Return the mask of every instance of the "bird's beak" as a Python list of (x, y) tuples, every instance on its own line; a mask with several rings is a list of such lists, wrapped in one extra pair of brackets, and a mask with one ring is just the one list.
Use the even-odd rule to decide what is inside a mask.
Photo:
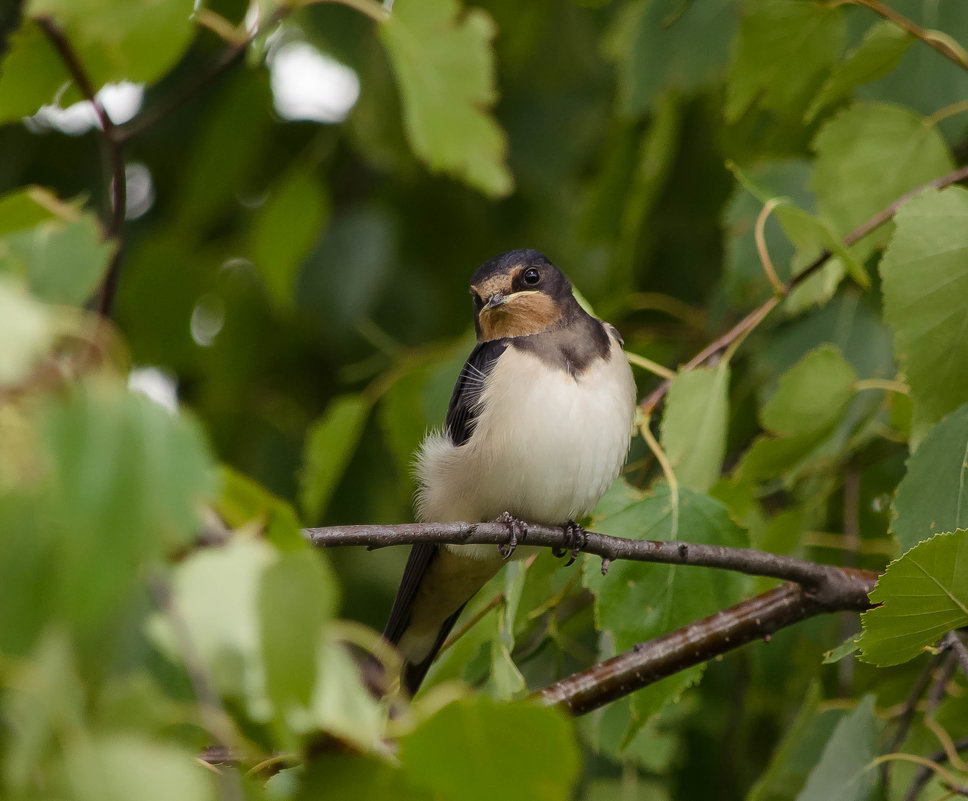
[(509, 297), (499, 292), (490, 296), (483, 308), (488, 310), (496, 308), (506, 303)]

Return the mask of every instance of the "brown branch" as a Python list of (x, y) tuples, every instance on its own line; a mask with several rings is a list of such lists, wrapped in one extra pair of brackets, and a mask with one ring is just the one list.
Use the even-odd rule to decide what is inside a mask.
[(586, 714), (616, 699), (694, 665), (704, 662), (754, 640), (761, 639), (768, 641), (775, 631), (819, 614), (841, 611), (862, 611), (870, 607), (867, 595), (876, 581), (875, 574), (860, 570), (834, 569), (838, 576), (823, 593), (824, 601), (797, 584), (786, 584), (665, 635), (635, 646), (630, 650), (549, 686), (532, 696), (541, 703), (562, 706), (575, 715)]
[(106, 274), (101, 286), (98, 312), (103, 319), (111, 317), (118, 284), (122, 251), (122, 238), (126, 207), (126, 180), (124, 158), (124, 139), (98, 99), (93, 85), (84, 67), (63, 31), (52, 18), (42, 16), (34, 19), (57, 51), (85, 99), (92, 105), (101, 130), (102, 157), (111, 190), (110, 212), (107, 216), (105, 233), (108, 239), (117, 239), (117, 247), (110, 260)]
[[(751, 549), (671, 541), (634, 540), (587, 531), (580, 550), (602, 557), (604, 571), (608, 562), (619, 559), (686, 566), (701, 566), (732, 570), (751, 575), (771, 577), (798, 583), (819, 603), (840, 598), (846, 584), (853, 586), (855, 579), (845, 579), (846, 573), (842, 569), (791, 557)], [(507, 526), (500, 522), (448, 522), (384, 525), (354, 525), (303, 529), (303, 535), (316, 547), (360, 545), (374, 548), (417, 543), (506, 545), (508, 540)], [(518, 543), (570, 551), (573, 544), (565, 527), (528, 524)]]
[(934, 49), (946, 58), (950, 60), (963, 69), (968, 70), (968, 64), (963, 53), (959, 52), (944, 41), (918, 25), (891, 8), (876, 0), (849, 0), (854, 4), (866, 7), (888, 20)]
[[(754, 328), (785, 298), (798, 286), (823, 267), (834, 254), (825, 249), (818, 257), (799, 273), (783, 284), (782, 289), (743, 318), (728, 331), (697, 354), (679, 369), (683, 371), (692, 370), (709, 362), (728, 348), (731, 344)], [(849, 247), (891, 219), (902, 205), (919, 193), (928, 189), (941, 189), (968, 177), (968, 166), (964, 166), (906, 193), (845, 236), (843, 242), (845, 246)], [(651, 414), (666, 395), (671, 385), (671, 380), (665, 380), (639, 404), (646, 414)]]

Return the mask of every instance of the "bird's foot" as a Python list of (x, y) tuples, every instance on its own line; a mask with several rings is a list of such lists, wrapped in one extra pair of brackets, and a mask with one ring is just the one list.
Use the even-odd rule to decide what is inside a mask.
[(520, 538), (523, 540), (527, 533), (527, 524), (523, 521), (513, 516), (508, 511), (504, 511), (495, 521), (504, 524), (508, 533), (508, 543), (498, 546), (499, 552), (504, 559), (508, 559), (513, 554), (517, 547)]
[(568, 549), (558, 548), (552, 549), (553, 556), (560, 557), (567, 553), (571, 556), (565, 566), (569, 566), (574, 563), (584, 547), (587, 539), (587, 534), (585, 530), (572, 519), (562, 524), (565, 534), (565, 542)]

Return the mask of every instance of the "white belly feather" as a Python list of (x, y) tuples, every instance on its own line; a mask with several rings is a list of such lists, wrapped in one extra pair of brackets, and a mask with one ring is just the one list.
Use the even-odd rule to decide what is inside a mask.
[[(551, 369), (535, 355), (511, 347), (497, 360), (481, 398), (481, 410), (471, 437), (463, 446), (454, 446), (446, 435), (434, 432), (425, 439), (417, 456), (416, 472), (420, 486), (417, 499), (418, 518), (423, 521), (490, 521), (505, 511), (525, 521), (557, 525), (588, 513), (621, 470), (629, 447), (635, 403), (635, 388), (628, 362), (619, 344), (610, 337), (611, 355), (607, 361), (598, 359), (577, 378), (560, 369)], [(494, 555), (494, 546), (464, 546), (459, 549), (467, 555)]]

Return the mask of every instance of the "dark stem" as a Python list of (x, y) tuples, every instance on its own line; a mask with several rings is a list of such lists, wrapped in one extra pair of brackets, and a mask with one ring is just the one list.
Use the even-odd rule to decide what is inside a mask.
[(576, 716), (599, 708), (616, 699), (694, 665), (704, 662), (754, 640), (768, 639), (777, 630), (819, 614), (837, 611), (862, 611), (870, 607), (867, 595), (877, 579), (870, 572), (838, 569), (842, 577), (836, 584), (836, 590), (826, 594), (823, 603), (798, 584), (786, 584), (665, 635), (637, 645), (630, 650), (549, 686), (532, 696), (542, 704), (562, 706)]
[[(751, 575), (771, 577), (799, 583), (818, 603), (838, 603), (843, 583), (853, 586), (856, 580), (847, 575), (863, 575), (873, 580), (877, 575), (866, 571), (848, 571), (795, 558), (751, 549), (692, 543), (626, 539), (589, 531), (582, 550), (610, 561), (620, 559), (665, 564), (699, 566), (733, 570)], [(373, 548), (422, 542), (460, 544), (507, 544), (507, 527), (502, 523), (447, 522), (443, 523), (417, 523), (393, 525), (355, 525), (304, 529), (303, 534), (315, 547), (362, 545)], [(521, 541), (529, 545), (570, 550), (571, 544), (567, 528), (527, 523), (527, 534)]]
[(965, 676), (968, 680), (968, 650), (956, 631), (950, 631), (941, 639), (941, 647), (945, 649), (950, 649), (954, 655), (957, 662)]
[[(724, 351), (737, 339), (759, 324), (775, 306), (798, 286), (823, 267), (833, 254), (830, 250), (825, 250), (803, 270), (785, 283), (781, 290), (747, 315), (728, 331), (697, 354), (681, 367), (680, 371), (692, 370), (709, 362)], [(900, 207), (915, 195), (928, 189), (939, 189), (968, 178), (968, 166), (964, 166), (906, 193), (843, 238), (844, 245), (849, 247), (891, 219)], [(665, 380), (639, 404), (647, 414), (651, 414), (666, 395), (671, 385), (671, 380)]]
[(105, 232), (107, 238), (117, 240), (117, 247), (111, 259), (101, 287), (98, 311), (103, 318), (111, 318), (118, 284), (122, 249), (122, 238), (126, 206), (126, 181), (124, 159), (124, 140), (102, 105), (96, 98), (96, 93), (88, 75), (64, 33), (50, 17), (37, 17), (36, 22), (54, 46), (85, 99), (91, 103), (100, 126), (102, 157), (110, 184), (110, 213), (106, 215)]

